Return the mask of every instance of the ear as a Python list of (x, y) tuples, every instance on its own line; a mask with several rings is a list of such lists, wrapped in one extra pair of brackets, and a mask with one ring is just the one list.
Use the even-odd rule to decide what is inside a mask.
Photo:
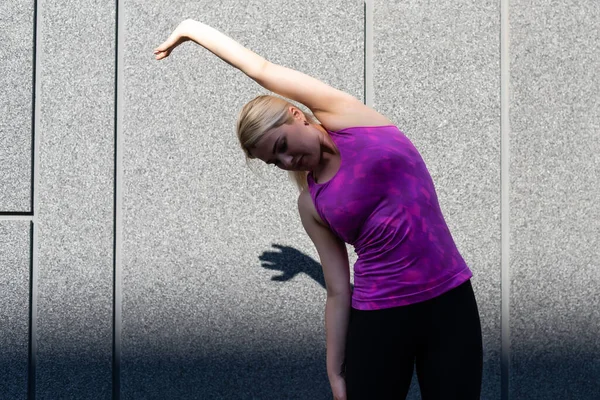
[(289, 109), (290, 113), (292, 114), (294, 118), (300, 120), (305, 118), (304, 114), (301, 110), (296, 107), (292, 106), (290, 106)]

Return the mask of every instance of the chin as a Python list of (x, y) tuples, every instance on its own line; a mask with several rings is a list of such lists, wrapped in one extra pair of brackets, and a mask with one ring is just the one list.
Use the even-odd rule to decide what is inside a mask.
[[(312, 170), (312, 166), (309, 160), (303, 159), (304, 164), (302, 168), (303, 171), (310, 171)], [(305, 158), (307, 158), (306, 156)]]

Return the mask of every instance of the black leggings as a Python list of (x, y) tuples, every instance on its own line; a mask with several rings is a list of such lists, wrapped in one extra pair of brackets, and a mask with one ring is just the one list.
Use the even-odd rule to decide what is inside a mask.
[(345, 371), (348, 400), (396, 400), (405, 399), (410, 386), (415, 363), (422, 400), (440, 399), (447, 400), (479, 400), (481, 387), (483, 357), (481, 328), (478, 310), (470, 279), (459, 286), (433, 299), (411, 305), (379, 310), (365, 311), (351, 309), (346, 348)]

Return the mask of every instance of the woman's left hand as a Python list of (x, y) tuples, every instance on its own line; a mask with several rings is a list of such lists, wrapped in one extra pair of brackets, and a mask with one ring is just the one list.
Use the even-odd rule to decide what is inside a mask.
[(344, 377), (341, 375), (337, 375), (330, 379), (330, 383), (333, 395), (333, 400), (347, 400), (346, 391), (346, 383)]

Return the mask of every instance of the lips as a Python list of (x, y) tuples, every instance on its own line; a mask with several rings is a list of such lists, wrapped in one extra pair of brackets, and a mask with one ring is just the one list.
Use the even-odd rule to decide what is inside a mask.
[(296, 161), (294, 164), (294, 168), (298, 168), (302, 166), (302, 160), (303, 156), (300, 156)]

